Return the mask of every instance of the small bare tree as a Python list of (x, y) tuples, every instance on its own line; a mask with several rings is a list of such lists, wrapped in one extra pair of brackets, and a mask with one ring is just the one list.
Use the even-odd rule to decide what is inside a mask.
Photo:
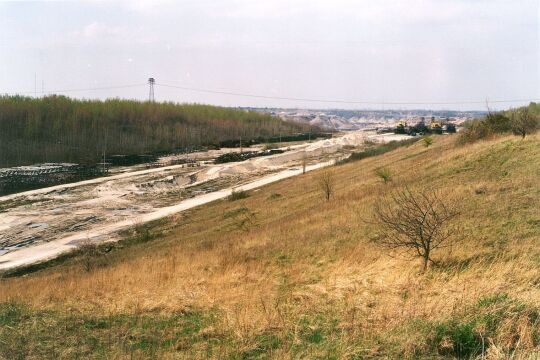
[(320, 175), (318, 181), (318, 183), (319, 187), (323, 194), (326, 201), (329, 201), (334, 192), (334, 184), (335, 186), (334, 176), (333, 172), (329, 170), (324, 170)]
[(524, 139), (526, 135), (535, 131), (539, 126), (539, 119), (531, 113), (527, 107), (524, 107), (513, 111), (510, 118), (511, 122), (512, 131), (515, 135), (519, 135)]
[(306, 173), (307, 157), (306, 151), (304, 150), (302, 154), (302, 173), (304, 174)]
[(99, 250), (97, 245), (90, 240), (87, 239), (79, 244), (78, 249), (82, 256), (82, 260), (83, 266), (86, 272), (92, 271), (95, 266), (95, 259), (99, 254)]
[(438, 192), (429, 190), (411, 190), (405, 187), (380, 198), (375, 206), (374, 217), (375, 222), (379, 227), (380, 232), (377, 241), (385, 248), (399, 251), (412, 252), (413, 256), (421, 258), (423, 263), (423, 272), (428, 268), (429, 263), (433, 263), (432, 254), (435, 250), (450, 246), (450, 240), (457, 230), (452, 221), (458, 214), (454, 204), (444, 201)]

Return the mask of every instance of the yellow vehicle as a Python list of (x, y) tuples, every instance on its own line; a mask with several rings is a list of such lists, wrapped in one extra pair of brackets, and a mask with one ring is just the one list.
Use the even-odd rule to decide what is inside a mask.
[(442, 133), (442, 125), (441, 121), (433, 120), (432, 119), (430, 126), (431, 129), (433, 133), (439, 134)]

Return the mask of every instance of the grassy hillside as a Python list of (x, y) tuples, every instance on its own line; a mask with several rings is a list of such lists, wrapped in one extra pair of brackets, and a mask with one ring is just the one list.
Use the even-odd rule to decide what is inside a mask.
[(285, 122), (269, 115), (246, 111), (205, 105), (143, 102), (117, 99), (103, 101), (76, 100), (61, 96), (50, 96), (38, 99), (18, 96), (0, 96), (0, 167), (30, 164), (38, 162), (98, 162), (104, 150), (109, 154), (139, 154), (151, 152), (169, 151), (195, 145), (219, 144), (220, 141), (242, 138), (246, 141), (259, 137), (269, 137), (309, 131), (310, 126)]
[[(333, 167), (336, 175), (336, 197), (326, 203), (316, 185), (320, 170), (273, 184), (236, 201), (219, 201), (178, 215), (148, 227), (137, 227), (125, 242), (101, 254), (71, 258), (58, 265), (21, 277), (0, 279), (0, 355), (9, 360), (19, 356), (57, 358), (269, 358), (350, 359), (375, 358), (475, 358), (503, 359), (513, 356), (520, 359), (540, 357), (540, 184), (540, 137), (537, 133), (522, 140), (512, 135), (458, 147), (453, 136), (437, 136), (430, 148), (418, 143), (376, 156)], [(437, 188), (460, 205), (458, 244), (435, 255), (438, 264), (422, 274), (419, 263), (390, 256), (373, 242), (374, 226), (368, 220), (379, 195), (403, 185)], [(386, 186), (373, 172), (384, 165), (395, 175)]]

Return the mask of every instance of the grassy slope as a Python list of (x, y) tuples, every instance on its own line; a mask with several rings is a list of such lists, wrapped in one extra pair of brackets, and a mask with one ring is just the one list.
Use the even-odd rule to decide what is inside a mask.
[[(9, 359), (18, 355), (67, 357), (112, 357), (238, 358), (267, 357), (275, 358), (456, 357), (466, 358), (482, 352), (482, 346), (494, 358), (501, 358), (513, 352), (526, 356), (538, 351), (540, 340), (540, 246), (540, 186), (540, 135), (535, 135), (521, 141), (515, 137), (500, 138), (457, 148), (452, 137), (435, 137), (434, 145), (428, 148), (416, 144), (378, 156), (335, 167), (337, 196), (326, 204), (317, 188), (317, 171), (265, 187), (243, 200), (218, 202), (183, 213), (149, 231), (162, 234), (153, 240), (126, 247), (92, 260), (96, 268), (86, 273), (83, 258), (69, 259), (63, 264), (27, 276), (0, 280), (0, 354)], [(425, 275), (419, 275), (418, 263), (389, 257), (369, 241), (374, 230), (365, 222), (378, 195), (392, 187), (404, 184), (440, 188), (451, 198), (460, 200), (462, 230), (457, 238), (463, 241), (449, 252), (435, 254), (440, 264)], [(386, 186), (372, 174), (380, 166), (389, 167), (395, 175), (392, 184)]]

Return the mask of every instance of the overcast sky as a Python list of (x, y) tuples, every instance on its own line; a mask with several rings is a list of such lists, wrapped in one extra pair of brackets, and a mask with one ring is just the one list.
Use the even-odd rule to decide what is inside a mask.
[[(81, 1), (4, 2), (0, 0), (0, 93), (34, 91), (36, 75), (38, 91), (44, 86), (45, 91), (137, 84), (144, 84), (151, 75), (158, 84), (267, 96), (386, 103), (382, 105), (323, 103), (246, 97), (190, 91), (156, 86), (156, 100), (205, 103), (230, 106), (292, 107), (484, 109), (484, 105), (391, 105), (390, 102), (451, 102), (540, 98), (540, 13), (538, 0), (273, 0)], [(148, 87), (139, 87), (65, 93), (71, 96), (90, 98), (118, 97), (144, 99), (148, 97)], [(498, 105), (505, 107), (517, 104)]]

